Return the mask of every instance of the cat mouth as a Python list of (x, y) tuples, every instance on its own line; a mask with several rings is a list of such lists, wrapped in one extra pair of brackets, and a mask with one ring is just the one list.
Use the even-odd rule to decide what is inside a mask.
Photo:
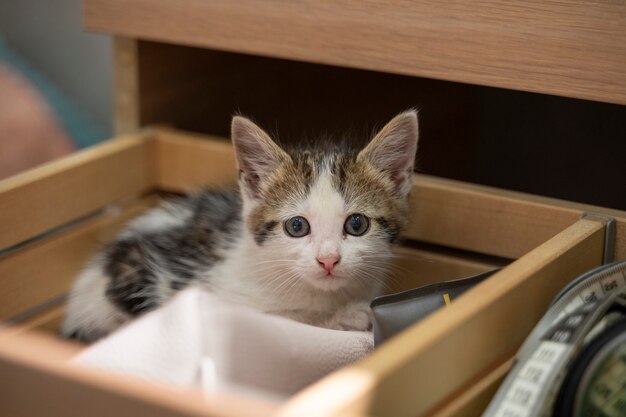
[(329, 272), (324, 271), (319, 274), (320, 279), (324, 280), (328, 280), (337, 279), (341, 276), (337, 273), (337, 271), (333, 271)]

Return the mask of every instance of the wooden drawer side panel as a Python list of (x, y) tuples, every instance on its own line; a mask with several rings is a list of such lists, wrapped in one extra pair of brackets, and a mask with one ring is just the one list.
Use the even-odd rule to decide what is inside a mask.
[(513, 357), (495, 368), (482, 377), (470, 383), (466, 389), (450, 397), (450, 401), (446, 401), (442, 408), (427, 414), (427, 417), (479, 417), (486, 408), (500, 386), (514, 362)]
[(114, 236), (125, 221), (139, 214), (148, 207), (155, 204), (156, 198), (148, 197), (143, 200), (120, 209), (119, 213), (114, 212), (85, 222), (73, 228), (42, 239), (4, 255), (0, 256), (0, 316), (0, 320), (5, 320), (21, 314), (50, 300), (66, 294), (81, 269), (92, 254)]
[(581, 220), (471, 290), (447, 308), (439, 311), (389, 341), (353, 367), (336, 373), (295, 397), (283, 411), (282, 416), (306, 416), (312, 408), (320, 411), (315, 416), (337, 416), (348, 414), (406, 417), (420, 415), (438, 410), (464, 387), (487, 370), (498, 366), (511, 356), (544, 313), (551, 300), (564, 285), (579, 274), (601, 264), (605, 225), (597, 221)]
[(135, 135), (118, 138), (79, 152), (9, 178), (0, 182), (0, 249), (5, 249), (87, 215), (117, 200), (140, 195), (153, 188), (153, 172), (151, 160), (151, 141), (143, 135)]
[(156, 133), (156, 183), (160, 189), (179, 192), (190, 192), (204, 186), (218, 187), (231, 186), (236, 183), (237, 173), (235, 158), (231, 143), (226, 139), (183, 133), (168, 129), (159, 129)]
[(601, 214), (615, 218), (616, 223), (616, 235), (613, 255), (615, 259), (626, 259), (626, 212), (567, 201), (423, 175), (415, 175), (412, 196), (413, 216), (407, 235), (423, 241), (513, 259), (519, 258), (577, 221), (584, 212)]

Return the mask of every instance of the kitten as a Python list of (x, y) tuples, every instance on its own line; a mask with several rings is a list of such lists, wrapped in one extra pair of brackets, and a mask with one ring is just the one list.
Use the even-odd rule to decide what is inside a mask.
[(239, 170), (239, 188), (227, 191), (207, 191), (164, 204), (134, 221), (96, 256), (78, 278), (70, 294), (62, 335), (93, 342), (135, 317), (160, 306), (178, 291), (191, 285), (201, 285), (227, 299), (252, 306), (264, 312), (281, 315), (302, 322), (333, 329), (368, 330), (371, 326), (369, 302), (382, 288), (392, 253), (392, 246), (407, 218), (409, 193), (412, 187), (412, 173), (418, 138), (417, 112), (407, 111), (396, 116), (359, 152), (348, 143), (336, 143), (293, 151), (282, 149), (260, 128), (244, 117), (237, 116), (232, 119), (232, 138)]

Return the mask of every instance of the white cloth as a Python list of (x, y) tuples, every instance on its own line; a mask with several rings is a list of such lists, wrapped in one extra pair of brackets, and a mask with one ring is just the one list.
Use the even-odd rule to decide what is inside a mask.
[(372, 333), (324, 329), (296, 322), (282, 317), (265, 314), (244, 306), (227, 302), (202, 289), (191, 288), (182, 292), (163, 307), (142, 317), (81, 352), (75, 359), (80, 363), (184, 386), (198, 386), (208, 390), (235, 392), (250, 391), (268, 398), (280, 399), (293, 394), (322, 377), (361, 358), (373, 349)]

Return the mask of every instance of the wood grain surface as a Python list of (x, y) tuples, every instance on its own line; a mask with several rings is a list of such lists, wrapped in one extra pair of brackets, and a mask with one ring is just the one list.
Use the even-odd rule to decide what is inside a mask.
[(235, 159), (232, 145), (228, 139), (193, 134), (170, 129), (161, 128), (155, 131), (155, 138), (157, 138), (155, 145), (155, 166), (156, 184), (161, 190), (181, 192), (197, 191), (201, 187), (227, 187), (236, 185), (237, 172)]
[(139, 84), (139, 69), (137, 49), (137, 41), (133, 39), (121, 37), (114, 37), (114, 45), (113, 49), (114, 55), (114, 127), (116, 136), (137, 131), (140, 125)]
[(55, 298), (66, 294), (80, 271), (95, 252), (115, 236), (125, 222), (156, 203), (156, 197), (148, 197), (125, 206), (121, 206), (102, 215), (60, 232), (0, 256), (0, 316), (0, 320), (5, 320)]
[(393, 260), (388, 280), (387, 293), (404, 291), (425, 285), (468, 277), (504, 266), (505, 263), (492, 260), (474, 258), (453, 253), (447, 253), (434, 249), (422, 249), (403, 246), (398, 246), (395, 251), (396, 256)]
[(100, 144), (1, 181), (0, 182), (0, 249), (4, 249), (92, 213), (114, 201), (139, 195), (152, 188), (153, 182), (150, 152), (150, 144), (145, 135), (130, 135)]
[(484, 411), (514, 363), (514, 358), (510, 358), (501, 364), (490, 370), (483, 376), (474, 381), (471, 381), (468, 386), (458, 392), (451, 395), (448, 401), (444, 401), (440, 408), (428, 413), (425, 417), (476, 417), (481, 416)]
[(287, 2), (280, 0), (255, 1), (203, 0), (87, 0), (83, 3), (86, 29), (129, 37), (290, 59), (536, 92), (608, 102), (626, 104), (626, 2), (606, 0), (584, 2), (569, 0), (495, 0), (435, 2), (425, 0), (361, 1), (352, 0)]
[(411, 222), (406, 233), (408, 237), (432, 243), (508, 258), (518, 258), (547, 240), (575, 222), (584, 212), (597, 213), (616, 218), (616, 235), (613, 255), (616, 260), (626, 258), (626, 212), (551, 198), (423, 175), (414, 175), (414, 186), (411, 200), (413, 209)]

